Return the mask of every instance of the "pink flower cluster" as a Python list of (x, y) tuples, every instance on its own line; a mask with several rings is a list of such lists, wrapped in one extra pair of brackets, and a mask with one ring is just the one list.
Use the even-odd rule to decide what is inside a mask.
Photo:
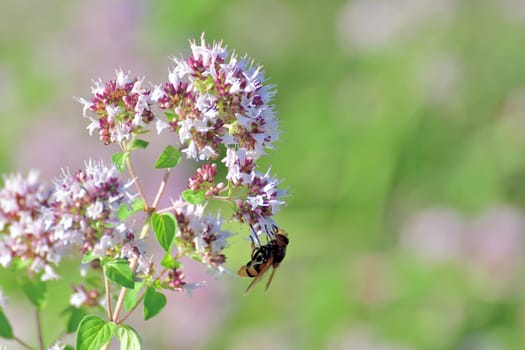
[(156, 86), (151, 98), (158, 102), (161, 109), (170, 111), (167, 122), (159, 122), (156, 127), (159, 131), (167, 128), (177, 133), (184, 152), (188, 158), (203, 160), (219, 157), (221, 145), (246, 150), (252, 158), (257, 158), (264, 154), (265, 147), (270, 149), (279, 136), (276, 116), (271, 101), (275, 93), (274, 85), (266, 85), (263, 69), (246, 57), (240, 58), (223, 47), (221, 42), (207, 45), (202, 37), (200, 45), (191, 42), (192, 56), (185, 58), (174, 58), (175, 66), (169, 73), (169, 82), (161, 86)]
[[(83, 169), (73, 172), (65, 169), (50, 188), (40, 183), (36, 172), (32, 172), (25, 178), (20, 175), (5, 176), (0, 191), (0, 266), (27, 271), (30, 282), (59, 278), (55, 270), (66, 255), (80, 255), (80, 271), (85, 280), (73, 286), (68, 326), (88, 309), (105, 304), (107, 315), (119, 340), (140, 347), (140, 339), (134, 330), (122, 323), (143, 303), (145, 320), (155, 316), (167, 303), (161, 290), (188, 291), (203, 286), (205, 282), (187, 283), (182, 258), (193, 259), (216, 271), (223, 272), (226, 260), (225, 249), (232, 234), (224, 227), (234, 221), (243, 224), (250, 233), (252, 254), (257, 244), (267, 250), (276, 246), (274, 266), (284, 258), (284, 245), (277, 246), (274, 233), (281, 232), (273, 217), (286, 202), (282, 199), (287, 192), (279, 188), (282, 181), (270, 174), (270, 169), (261, 172), (256, 163), (279, 138), (278, 123), (272, 103), (276, 87), (267, 83), (263, 69), (247, 57), (239, 57), (218, 42), (207, 44), (202, 36), (200, 43), (191, 42), (191, 56), (173, 58), (174, 66), (169, 72), (167, 82), (143, 88), (145, 78), (137, 78), (121, 70), (116, 70), (116, 79), (104, 82), (100, 79), (94, 82), (90, 99), (76, 98), (83, 106), (83, 116), (89, 120), (89, 134), (97, 134), (104, 145), (118, 145), (119, 149), (112, 157), (113, 166), (106, 166), (103, 162), (87, 161)], [(154, 198), (148, 198), (143, 178), (139, 177), (133, 163), (135, 151), (144, 151), (152, 141), (141, 138), (154, 128), (158, 134), (164, 132), (171, 141), (157, 157), (154, 167), (165, 171)], [(187, 162), (194, 162), (196, 170), (186, 182), (187, 188), (180, 193), (171, 194), (171, 205), (161, 208), (172, 170), (185, 156)], [(93, 322), (104, 321), (97, 315), (85, 315), (77, 326), (77, 346), (105, 347), (110, 345), (110, 339), (87, 339), (92, 332)], [(24, 289), (33, 303), (42, 287), (29, 285)], [(226, 217), (214, 209), (225, 203), (233, 211)], [(156, 259), (146, 245), (147, 239), (158, 244)], [(132, 180), (123, 180), (120, 173), (127, 170)], [(52, 348), (60, 349), (65, 346), (58, 342)], [(135, 228), (135, 221), (141, 221), (141, 229)], [(266, 235), (265, 243), (260, 240), (260, 235)], [(4, 301), (0, 290), (0, 307)], [(90, 279), (95, 274), (104, 278)]]
[[(53, 228), (55, 238), (72, 245), (78, 245), (83, 254), (89, 252), (93, 256), (100, 258), (107, 257), (132, 257), (143, 256), (143, 249), (140, 241), (136, 241), (134, 231), (118, 218), (118, 210), (123, 206), (131, 206), (135, 195), (128, 190), (132, 182), (125, 183), (119, 179), (119, 174), (115, 167), (107, 167), (101, 162), (88, 161), (84, 170), (79, 170), (74, 174), (64, 170), (62, 177), (56, 180), (55, 189), (52, 195), (49, 209), (45, 214), (47, 225)], [(142, 261), (141, 267), (147, 271), (148, 267), (147, 261)]]
[(175, 202), (175, 207), (179, 207), (175, 211), (175, 216), (178, 226), (179, 250), (186, 255), (191, 256), (203, 262), (209, 266), (221, 270), (221, 265), (225, 262), (226, 258), (222, 251), (227, 245), (227, 239), (233, 234), (222, 229), (223, 221), (219, 215), (215, 216), (211, 214), (205, 215), (204, 212), (205, 207), (202, 205), (195, 205), (185, 204), (180, 202)]
[(47, 189), (38, 179), (38, 174), (33, 171), (25, 178), (18, 174), (4, 177), (4, 185), (0, 192), (0, 264), (5, 268), (15, 259), (28, 262), (30, 271), (37, 274), (42, 272), (42, 280), (58, 278), (54, 270), (64, 256), (76, 250), (82, 253), (88, 252), (97, 257), (112, 257), (139, 258), (138, 271), (147, 272), (149, 268), (149, 261), (146, 257), (141, 242), (136, 240), (133, 231), (118, 218), (118, 210), (123, 205), (129, 205), (134, 197), (128, 190), (130, 183), (123, 183), (118, 177), (118, 173), (114, 167), (105, 167), (102, 162), (88, 161), (85, 170), (78, 170), (74, 175), (64, 170), (62, 177), (56, 181), (54, 188)]
[(0, 265), (7, 268), (15, 258), (29, 263), (29, 270), (36, 274), (43, 271), (42, 280), (53, 279), (57, 277), (54, 268), (60, 261), (68, 247), (63, 241), (56, 239), (53, 231), (46, 228), (42, 212), (49, 204), (50, 191), (39, 182), (39, 174), (35, 171), (31, 171), (26, 178), (19, 174), (4, 176), (4, 186), (0, 190)]
[[(151, 92), (140, 87), (144, 79), (130, 78), (121, 71), (117, 71), (117, 79), (104, 84), (98, 81), (92, 90), (94, 95), (90, 100), (78, 99), (84, 106), (84, 115), (91, 120), (90, 131), (98, 129), (102, 140), (105, 144), (126, 141), (145, 132), (155, 119), (157, 133), (168, 131), (175, 134), (172, 144), (185, 154), (188, 160), (205, 161), (189, 181), (189, 190), (203, 191), (208, 201), (226, 193), (230, 195), (221, 198), (229, 201), (237, 208), (232, 217), (250, 225), (257, 242), (259, 233), (272, 236), (271, 229), (276, 224), (273, 217), (285, 203), (282, 198), (286, 191), (277, 188), (282, 181), (270, 176), (269, 171), (262, 173), (256, 170), (256, 161), (274, 146), (279, 137), (278, 121), (272, 103), (276, 87), (267, 83), (263, 69), (246, 56), (240, 57), (223, 46), (222, 42), (206, 43), (203, 36), (200, 43), (191, 42), (191, 55), (187, 57), (172, 58), (175, 65), (169, 72), (168, 82), (154, 85)], [(218, 178), (217, 171), (218, 160), (227, 166), (227, 178)], [(163, 117), (155, 116), (157, 110), (163, 111)]]
[[(83, 115), (92, 121), (88, 128), (91, 135), (95, 130), (98, 130), (100, 139), (106, 145), (116, 142), (119, 143), (125, 140), (129, 140), (133, 134), (145, 129), (154, 118), (151, 108), (150, 91), (141, 87), (143, 79), (131, 78), (121, 70), (117, 70), (117, 80), (112, 80), (105, 84), (101, 80), (95, 81), (92, 90), (94, 97), (89, 101), (82, 99), (78, 99), (84, 106)], [(88, 114), (88, 111), (92, 112), (94, 116)]]
[[(288, 192), (277, 188), (281, 181), (276, 178), (270, 176), (269, 169), (264, 175), (255, 170), (255, 160), (247, 155), (243, 150), (237, 151), (233, 149), (228, 149), (226, 158), (223, 160), (228, 168), (227, 178), (230, 182), (233, 188), (246, 188), (246, 196), (235, 200), (237, 210), (234, 216), (241, 222), (248, 223), (256, 233), (264, 233), (270, 236), (272, 235), (272, 227), (277, 225), (272, 217), (280, 210), (280, 206), (286, 204), (281, 198)], [(258, 242), (258, 236), (253, 237)]]

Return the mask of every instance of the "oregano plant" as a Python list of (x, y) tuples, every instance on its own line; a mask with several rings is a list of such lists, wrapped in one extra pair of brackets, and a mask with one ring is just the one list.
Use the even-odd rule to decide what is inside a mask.
[[(200, 43), (191, 41), (191, 56), (175, 57), (166, 82), (146, 85), (143, 78), (132, 77), (130, 73), (117, 69), (115, 80), (94, 82), (91, 97), (77, 99), (81, 104), (89, 133), (98, 137), (104, 146), (115, 148), (110, 160), (86, 160), (84, 168), (76, 170), (64, 169), (47, 185), (34, 170), (25, 176), (18, 174), (5, 175), (0, 192), (0, 266), (17, 271), (19, 286), (36, 311), (38, 333), (34, 339), (20, 339), (4, 309), (7, 298), (0, 292), (0, 337), (12, 340), (27, 349), (108, 349), (112, 341), (119, 341), (121, 349), (142, 349), (141, 333), (125, 322), (130, 315), (142, 309), (145, 321), (155, 317), (166, 307), (167, 295), (205, 286), (184, 273), (183, 256), (199, 261), (213, 271), (222, 272), (227, 258), (223, 252), (234, 233), (224, 227), (246, 227), (250, 237), (248, 255), (258, 246), (268, 249), (278, 226), (273, 217), (285, 203), (279, 179), (257, 167), (257, 162), (275, 143), (279, 136), (278, 122), (272, 103), (276, 87), (267, 83), (263, 69), (246, 56), (240, 57), (219, 42), (207, 43), (202, 36)], [(63, 339), (44, 340), (45, 328), (40, 321), (40, 314), (45, 311), (50, 297), (47, 286), (59, 277), (57, 268), (66, 256), (74, 258), (81, 267), (82, 283), (71, 284), (72, 293), (63, 314), (67, 316), (63, 334), (75, 333), (75, 344), (65, 344)], [(163, 174), (154, 198), (147, 198), (143, 188), (151, 179), (139, 177), (133, 162), (135, 152), (151, 152), (153, 167)], [(196, 170), (185, 182), (182, 193), (169, 193), (167, 184), (173, 171), (181, 162), (194, 163)], [(168, 135), (169, 144), (158, 154), (152, 154), (149, 146), (161, 132)], [(172, 200), (168, 206), (160, 207), (161, 199), (167, 196)], [(153, 249), (163, 252), (161, 257), (154, 257)], [(146, 141), (143, 136), (149, 133), (151, 140)], [(241, 225), (227, 226), (231, 221)]]

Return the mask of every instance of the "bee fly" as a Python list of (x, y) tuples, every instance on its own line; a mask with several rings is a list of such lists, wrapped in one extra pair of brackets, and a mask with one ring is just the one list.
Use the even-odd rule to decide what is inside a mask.
[(247, 288), (244, 294), (248, 294), (253, 287), (260, 281), (263, 276), (271, 267), (273, 268), (269, 278), (266, 284), (265, 290), (267, 290), (273, 278), (275, 271), (284, 258), (286, 253), (286, 248), (289, 242), (288, 236), (286, 232), (276, 226), (273, 226), (273, 238), (266, 244), (256, 246), (252, 240), (252, 247), (251, 260), (239, 269), (238, 275), (242, 277), (250, 277), (254, 279)]

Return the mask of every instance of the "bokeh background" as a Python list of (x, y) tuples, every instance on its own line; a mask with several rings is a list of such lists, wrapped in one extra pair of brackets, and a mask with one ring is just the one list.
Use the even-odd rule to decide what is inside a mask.
[[(0, 170), (5, 173), (39, 168), (43, 178), (53, 179), (62, 167), (79, 168), (86, 158), (107, 157), (114, 152), (87, 135), (80, 105), (71, 97), (88, 96), (92, 78), (112, 79), (118, 66), (150, 81), (166, 81), (170, 55), (189, 54), (188, 40), (206, 32), (207, 40), (223, 40), (230, 47), (263, 63), (271, 82), (278, 85), (276, 104), (284, 132), (278, 149), (265, 160), (289, 189), (288, 206), (278, 216), (279, 223), (291, 234), (288, 254), (267, 294), (257, 287), (247, 298), (241, 295), (248, 282), (228, 275), (189, 295), (173, 294), (161, 316), (147, 323), (135, 317), (131, 322), (144, 338), (145, 349), (217, 349), (498, 350), (525, 348), (524, 252), (525, 244), (525, 3), (521, 0), (321, 0), (133, 1), (13, 1), (0, 2)], [(30, 312), (22, 299), (12, 294), (7, 311), (22, 337), (32, 338), (34, 327), (24, 321)], [(59, 333), (59, 312), (67, 303), (67, 286), (58, 286), (50, 308), (57, 311), (45, 320), (49, 339)], [(234, 271), (247, 260), (247, 241), (237, 236), (229, 250), (228, 266)], [(187, 279), (209, 279), (202, 267), (194, 266), (187, 274)], [(142, 177), (151, 176), (153, 191), (161, 174), (142, 172)], [(144, 159), (145, 168), (155, 160)], [(1, 287), (9, 295), (9, 285)]]

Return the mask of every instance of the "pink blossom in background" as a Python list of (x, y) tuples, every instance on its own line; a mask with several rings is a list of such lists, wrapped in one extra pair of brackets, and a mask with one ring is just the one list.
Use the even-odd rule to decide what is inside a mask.
[(457, 261), (462, 258), (465, 231), (467, 223), (461, 214), (452, 210), (451, 209), (428, 209), (415, 213), (412, 217), (407, 220), (400, 233), (400, 244), (402, 248), (406, 249), (421, 258), (432, 262)]
[(458, 212), (441, 209), (427, 209), (417, 213), (407, 221), (400, 234), (400, 243), (401, 247), (422, 259), (434, 263), (454, 262), (464, 267), (474, 280), (479, 279), (479, 290), (488, 297), (495, 298), (502, 297), (501, 293), (514, 286), (520, 275), (525, 256), (525, 219), (522, 213), (518, 210), (509, 206), (497, 206), (486, 211), (478, 216), (471, 219), (465, 217)]
[(340, 45), (346, 52), (351, 53), (355, 50), (367, 52), (372, 52), (385, 49), (397, 41), (410, 39), (414, 32), (414, 27), (422, 25), (430, 21), (445, 20), (453, 15), (456, 0), (445, 0), (441, 1), (423, 0), (353, 0), (346, 3), (340, 11), (336, 22), (337, 26), (337, 35)]
[(522, 268), (524, 256), (525, 230), (525, 219), (522, 213), (516, 209), (509, 207), (496, 207), (475, 219), (470, 226), (468, 233), (468, 243), (465, 247), (465, 261), (469, 268), (475, 273), (482, 274), (483, 277), (491, 281), (490, 288), (499, 289), (511, 284), (516, 281)]

